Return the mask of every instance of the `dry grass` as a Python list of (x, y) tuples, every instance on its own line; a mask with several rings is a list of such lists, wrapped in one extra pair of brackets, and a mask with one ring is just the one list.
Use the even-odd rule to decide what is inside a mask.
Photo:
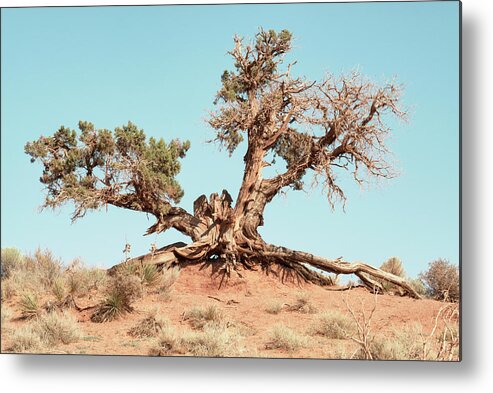
[(108, 283), (108, 276), (104, 270), (96, 268), (87, 268), (80, 259), (75, 259), (70, 264), (65, 274), (65, 278), (69, 293), (73, 296), (81, 296), (92, 290), (99, 290), (105, 287)]
[(191, 354), (195, 356), (208, 357), (226, 357), (237, 356), (239, 352), (238, 334), (233, 330), (226, 328), (224, 324), (212, 323), (207, 323), (200, 332), (186, 332), (181, 338), (181, 342), (184, 348)]
[(17, 329), (15, 331), (12, 338), (12, 344), (8, 351), (18, 353), (39, 353), (43, 351), (44, 346), (40, 337), (32, 325), (28, 324)]
[(167, 356), (172, 354), (181, 353), (183, 349), (182, 348), (180, 336), (179, 336), (174, 327), (169, 325), (161, 329), (154, 343), (149, 351), (149, 355), (154, 356)]
[(307, 346), (308, 342), (307, 338), (305, 336), (301, 335), (292, 329), (284, 325), (280, 324), (275, 326), (272, 330), (270, 334), (269, 340), (266, 345), (266, 349), (280, 349), (291, 352)]
[(355, 333), (355, 326), (350, 318), (337, 311), (328, 311), (319, 315), (316, 319), (310, 330), (311, 334), (323, 336), (330, 339), (346, 339)]
[(171, 298), (172, 287), (178, 278), (180, 273), (180, 269), (176, 267), (173, 268), (163, 269), (160, 280), (158, 284), (157, 292), (160, 293), (164, 300), (169, 301)]
[(206, 324), (210, 323), (214, 323), (219, 324), (224, 321), (224, 315), (222, 311), (215, 305), (209, 305), (205, 307), (196, 306), (185, 312), (183, 316), (183, 319), (188, 321), (190, 325), (195, 329), (199, 329), (203, 328)]
[(169, 321), (162, 317), (155, 315), (158, 313), (155, 311), (151, 311), (147, 317), (141, 320), (141, 321), (128, 331), (129, 335), (136, 338), (155, 337), (164, 329), (169, 325)]
[(81, 331), (76, 319), (71, 315), (65, 312), (53, 312), (42, 316), (33, 322), (34, 331), (38, 334), (42, 342), (48, 345), (68, 344), (70, 343), (77, 342), (81, 336)]
[(1, 323), (0, 321), (1, 330), (5, 330), (6, 326), (6, 322), (10, 321), (12, 317), (13, 314), (11, 309), (7, 307), (2, 304), (1, 307), (0, 313), (1, 315)]
[(289, 306), (288, 310), (291, 311), (308, 314), (312, 314), (317, 312), (317, 311), (316, 307), (312, 304), (309, 294), (305, 292), (301, 292), (297, 294), (297, 296), (293, 305)]
[(1, 277), (2, 279), (10, 277), (11, 273), (19, 268), (23, 261), (23, 257), (21, 253), (18, 249), (14, 248), (5, 248), (1, 250), (1, 255), (0, 259), (1, 263), (0, 265), (1, 269)]
[(59, 303), (63, 301), (67, 295), (68, 291), (67, 292), (66, 284), (65, 280), (63, 276), (60, 276), (55, 279), (51, 287), (52, 292), (55, 298)]
[(275, 300), (268, 303), (265, 309), (266, 312), (270, 314), (278, 314), (282, 311), (283, 305), (283, 303), (277, 300)]
[(208, 323), (203, 326), (202, 331), (186, 331), (179, 334), (173, 326), (169, 325), (161, 329), (156, 339), (149, 352), (150, 356), (166, 356), (174, 354), (186, 354), (203, 357), (226, 357), (237, 356), (242, 352), (239, 345), (239, 335), (236, 330), (227, 328), (225, 324), (217, 323)]

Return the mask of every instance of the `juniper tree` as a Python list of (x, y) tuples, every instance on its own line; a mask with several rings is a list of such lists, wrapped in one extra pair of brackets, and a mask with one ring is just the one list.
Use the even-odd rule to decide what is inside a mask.
[[(207, 121), (214, 131), (214, 140), (232, 154), (241, 143), (246, 143), (243, 180), (235, 199), (225, 190), (195, 199), (192, 213), (178, 206), (184, 192), (175, 177), (191, 143), (173, 140), (167, 144), (163, 139), (146, 138), (144, 131), (131, 123), (114, 130), (96, 129), (91, 122), (79, 122), (79, 133), (62, 126), (54, 135), (25, 144), (25, 150), (33, 162), (40, 161), (44, 168), (40, 181), (47, 187), (44, 207), (55, 208), (69, 201), (75, 204), (72, 220), (83, 217), (88, 210), (98, 209), (107, 204), (154, 215), (156, 221), (145, 233), (159, 233), (173, 228), (191, 238), (190, 244), (175, 244), (126, 262), (133, 263), (149, 262), (158, 264), (208, 261), (217, 264), (217, 269), (228, 275), (241, 266), (248, 268), (256, 264), (281, 266), (292, 271), (305, 280), (323, 285), (329, 284), (331, 280), (316, 270), (340, 274), (356, 274), (366, 286), (374, 290), (382, 290), (381, 279), (403, 288), (410, 296), (419, 297), (403, 278), (362, 263), (349, 263), (340, 259), (333, 260), (265, 243), (257, 229), (263, 225), (264, 209), (278, 194), (288, 189), (301, 190), (309, 177), (323, 186), (330, 206), (347, 198), (337, 178), (346, 171), (358, 184), (376, 178), (389, 178), (393, 176), (392, 166), (388, 162), (385, 141), (391, 130), (386, 124), (388, 116), (403, 118), (406, 113), (399, 108), (400, 86), (392, 82), (380, 86), (373, 83), (356, 72), (336, 78), (330, 75), (318, 82), (291, 75), (292, 64), (283, 64), (284, 57), (292, 48), (292, 34), (288, 31), (265, 31), (261, 29), (251, 41), (235, 36), (233, 49), (229, 53), (234, 61), (233, 68), (222, 73), (221, 87), (215, 98), (215, 109)], [(282, 172), (270, 177), (264, 176), (263, 169), (272, 164), (272, 160), (281, 160), (285, 165)]]

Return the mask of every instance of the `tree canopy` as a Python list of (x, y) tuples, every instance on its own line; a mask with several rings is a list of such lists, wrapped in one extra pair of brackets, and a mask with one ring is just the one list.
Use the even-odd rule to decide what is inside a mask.
[[(345, 200), (345, 194), (338, 182), (338, 174), (347, 171), (359, 183), (374, 178), (393, 176), (392, 166), (388, 162), (386, 140), (391, 131), (386, 124), (387, 114), (404, 119), (405, 113), (399, 106), (401, 87), (392, 81), (379, 86), (366, 79), (356, 72), (338, 77), (330, 75), (318, 82), (292, 76), (293, 63), (284, 65), (284, 57), (292, 48), (292, 35), (288, 30), (277, 31), (260, 29), (251, 42), (235, 35), (233, 48), (229, 53), (233, 60), (233, 69), (224, 71), (221, 77), (221, 87), (214, 100), (216, 107), (207, 121), (215, 133), (215, 140), (231, 154), (243, 141), (247, 143), (243, 180), (235, 200), (225, 189), (221, 194), (201, 195), (195, 201), (192, 214), (177, 205), (184, 193), (176, 179), (180, 166), (179, 159), (184, 158), (191, 143), (174, 140), (167, 143), (162, 139), (146, 138), (144, 132), (131, 123), (111, 131), (104, 129), (96, 130), (91, 122), (79, 122), (79, 134), (63, 126), (50, 137), (41, 137), (24, 148), (33, 161), (40, 161), (45, 166), (41, 180), (47, 191), (44, 206), (54, 208), (70, 200), (76, 205), (72, 220), (84, 216), (89, 209), (97, 209), (107, 204), (152, 214), (157, 222), (146, 233), (161, 232), (172, 227), (192, 238), (192, 244), (167, 247), (152, 255), (153, 263), (210, 260), (221, 264), (219, 270), (229, 274), (240, 266), (250, 268), (255, 264), (284, 266), (306, 280), (326, 285), (331, 281), (306, 265), (329, 272), (357, 274), (368, 288), (382, 290), (379, 280), (386, 280), (419, 297), (403, 278), (362, 263), (350, 264), (341, 260), (330, 260), (266, 243), (257, 231), (262, 224), (265, 206), (286, 186), (298, 190), (304, 187), (306, 172), (311, 171), (324, 186), (331, 206), (339, 199)], [(264, 177), (263, 168), (272, 164), (272, 159), (279, 159), (285, 162), (285, 171), (268, 178)], [(148, 260), (149, 256), (143, 256), (130, 263)]]

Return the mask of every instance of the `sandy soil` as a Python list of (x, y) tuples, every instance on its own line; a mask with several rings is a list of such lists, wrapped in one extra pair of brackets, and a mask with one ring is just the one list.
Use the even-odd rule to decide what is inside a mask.
[[(244, 328), (241, 341), (246, 350), (245, 356), (331, 358), (336, 347), (340, 348), (343, 341), (350, 351), (355, 345), (349, 340), (331, 340), (320, 336), (309, 335), (309, 345), (305, 348), (291, 352), (266, 348), (270, 331), (276, 325), (281, 323), (302, 334), (308, 334), (310, 328), (320, 312), (334, 310), (347, 314), (348, 310), (345, 302), (357, 312), (364, 310), (368, 313), (377, 301), (377, 307), (371, 323), (373, 332), (392, 337), (392, 331), (416, 322), (422, 325), (428, 334), (434, 326), (436, 316), (443, 303), (431, 300), (419, 300), (391, 295), (373, 295), (361, 287), (346, 291), (335, 291), (287, 278), (283, 280), (279, 274), (256, 271), (241, 271), (242, 277), (231, 278), (219, 288), (220, 278), (211, 276), (211, 267), (190, 266), (183, 269), (173, 287), (170, 299), (164, 300), (162, 296), (151, 291), (134, 304), (135, 312), (117, 320), (105, 323), (94, 323), (90, 321), (90, 310), (81, 312), (71, 311), (76, 317), (83, 331), (83, 339), (76, 343), (50, 349), (50, 353), (141, 355), (147, 355), (154, 342), (153, 338), (133, 338), (127, 332), (147, 315), (149, 311), (158, 308), (158, 314), (167, 317), (178, 331), (190, 329), (188, 322), (183, 319), (183, 313), (192, 307), (214, 304), (221, 309), (229, 320)], [(1, 346), (3, 353), (11, 344), (12, 332), (26, 322), (18, 319), (20, 315), (14, 298), (5, 304), (15, 312), (7, 327), (3, 332)], [(288, 310), (302, 291), (308, 295), (317, 312), (311, 315)], [(76, 300), (79, 307), (97, 304), (98, 294), (89, 294)], [(279, 314), (271, 314), (265, 311), (269, 304), (277, 301), (285, 304)]]

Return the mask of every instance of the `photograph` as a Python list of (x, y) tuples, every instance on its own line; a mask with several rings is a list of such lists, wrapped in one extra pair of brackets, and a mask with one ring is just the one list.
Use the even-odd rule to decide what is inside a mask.
[(460, 362), (462, 357), (461, 310), (461, 48), (462, 6), (460, 1), (311, 3), (2, 7), (1, 16), (1, 354), (92, 355), (159, 357), (325, 359), (335, 360)]

